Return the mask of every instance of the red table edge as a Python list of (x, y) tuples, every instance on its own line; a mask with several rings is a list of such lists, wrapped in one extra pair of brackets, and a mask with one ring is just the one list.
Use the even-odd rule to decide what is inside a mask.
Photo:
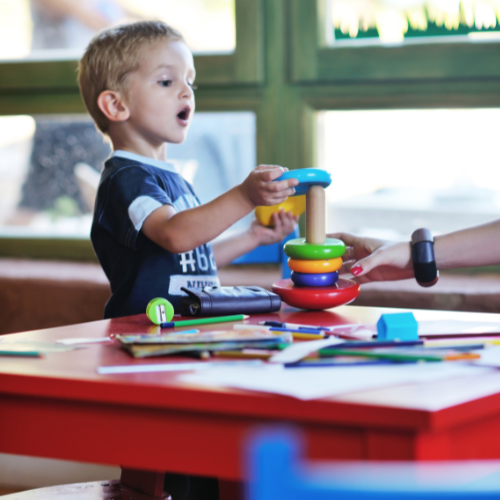
[[(257, 416), (282, 420), (287, 417), (296, 421), (331, 424), (335, 423), (354, 426), (375, 425), (379, 427), (396, 428), (402, 430), (440, 430), (463, 424), (495, 414), (500, 408), (500, 394), (494, 394), (436, 411), (344, 402), (331, 399), (323, 399), (303, 401), (290, 397), (264, 393), (236, 390), (220, 392), (204, 388), (159, 386), (154, 385), (132, 384), (101, 379), (94, 381), (8, 374), (0, 374), (0, 394), (41, 398), (60, 399), (69, 401), (130, 406), (137, 408), (185, 411), (189, 412), (228, 415), (235, 417)], [(359, 412), (360, 407), (364, 407), (367, 411)], [(307, 412), (302, 410), (307, 404)], [(133, 403), (130, 395), (134, 394)]]

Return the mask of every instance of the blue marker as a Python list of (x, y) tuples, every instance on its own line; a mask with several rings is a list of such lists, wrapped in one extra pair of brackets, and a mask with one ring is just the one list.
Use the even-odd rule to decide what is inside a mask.
[(313, 331), (309, 333), (314, 333), (322, 331), (330, 331), (330, 327), (321, 327), (323, 326), (318, 327), (310, 325), (304, 325), (274, 321), (265, 321), (258, 323), (267, 326), (281, 328), (285, 328), (289, 330), (306, 330)]
[(310, 334), (319, 335), (323, 335), (323, 330), (302, 328), (298, 329), (277, 327), (270, 327), (269, 330), (272, 331), (280, 332), (299, 333)]

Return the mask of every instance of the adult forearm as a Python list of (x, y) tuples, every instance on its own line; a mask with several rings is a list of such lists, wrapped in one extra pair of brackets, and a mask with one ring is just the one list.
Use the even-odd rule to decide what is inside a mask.
[(500, 264), (500, 219), (487, 224), (477, 226), (435, 237), (435, 256), (438, 269), (448, 269), (489, 265)]

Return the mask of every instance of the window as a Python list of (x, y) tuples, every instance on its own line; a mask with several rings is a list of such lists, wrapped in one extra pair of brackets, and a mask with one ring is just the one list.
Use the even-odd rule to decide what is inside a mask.
[[(182, 31), (194, 52), (198, 87), (241, 84), (250, 85), (261, 84), (264, 78), (263, 59), (262, 7), (259, 0), (147, 0), (140, 2), (133, 0), (101, 0), (93, 2), (78, 2), (74, 0), (66, 0), (59, 2), (32, 0), (4, 0), (0, 8), (0, 36), (0, 114), (84, 112), (76, 80), (77, 61), (91, 36), (105, 26), (107, 21), (88, 29), (81, 25), (89, 22), (87, 9), (99, 7), (110, 19), (108, 24), (114, 24), (129, 20), (149, 18), (165, 19)], [(66, 5), (79, 12), (80, 19), (76, 21), (74, 11), (65, 15), (52, 15), (46, 20), (44, 29), (36, 30), (37, 23), (32, 18), (36, 10), (53, 4)], [(237, 31), (235, 25), (236, 21), (240, 23)]]
[(208, 202), (243, 181), (250, 172), (256, 165), (256, 133), (255, 114), (251, 112), (196, 112), (187, 139), (184, 143), (179, 145), (171, 144), (167, 146), (168, 157), (176, 160), (183, 166), (185, 178), (191, 182), (202, 203)]
[(336, 172), (336, 182), (327, 192), (329, 207), (329, 229), (392, 239), (407, 239), (416, 227), (427, 227), (437, 233), (447, 232), (500, 218), (500, 160), (497, 149), (498, 125), (500, 121), (500, 108), (492, 109), (447, 109), (340, 111), (327, 111), (318, 114), (319, 128), (318, 156), (322, 167)]
[(90, 231), (91, 213), (95, 196), (94, 191), (103, 162), (110, 152), (109, 146), (97, 132), (92, 121), (85, 115), (70, 116), (17, 116), (0, 118), (0, 125), (7, 133), (0, 148), (0, 182), (8, 194), (2, 201), (0, 216), (0, 234), (27, 236), (31, 235), (88, 237)]
[(18, 59), (27, 57), (32, 59), (79, 58), (90, 40), (97, 32), (105, 28), (127, 22), (144, 19), (158, 19), (166, 22), (182, 32), (189, 46), (194, 53), (214, 54), (229, 54), (234, 52), (236, 46), (235, 15), (235, 0), (164, 0), (160, 2), (153, 0), (102, 0), (87, 2), (68, 0), (63, 2), (34, 0), (3, 0), (0, 24), (0, 59)]
[[(0, 117), (0, 184), (2, 188), (0, 207), (0, 236), (19, 236), (72, 237), (88, 239), (89, 235), (96, 192), (103, 163), (110, 154), (110, 147), (96, 130), (92, 121), (85, 115), (68, 115), (64, 116), (24, 116)], [(241, 182), (255, 166), (255, 115), (248, 112), (203, 113), (195, 114), (188, 138), (182, 145), (168, 145), (168, 157), (175, 162), (180, 173), (193, 185), (202, 202), (207, 202)]]
[(331, 47), (379, 43), (423, 42), (456, 41), (465, 39), (474, 40), (500, 39), (500, 28), (498, 24), (500, 13), (498, 1), (471, 1), (463, 2), (456, 0), (444, 2), (437, 0), (426, 1), (422, 0), (407, 1), (403, 0), (365, 0), (361, 2), (348, 0), (325, 0), (325, 42)]

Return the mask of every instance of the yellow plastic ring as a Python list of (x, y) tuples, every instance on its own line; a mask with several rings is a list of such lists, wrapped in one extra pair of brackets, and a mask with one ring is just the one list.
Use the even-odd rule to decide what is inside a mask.
[(284, 202), (271, 206), (258, 206), (255, 210), (255, 214), (258, 221), (262, 225), (271, 227), (274, 226), (273, 213), (279, 213), (282, 207), (286, 213), (291, 212), (296, 216), (301, 215), (306, 209), (306, 195), (301, 196), (288, 197)]
[(337, 258), (325, 260), (302, 260), (290, 258), (288, 260), (288, 265), (291, 270), (295, 272), (303, 273), (316, 274), (328, 273), (336, 271), (340, 269), (342, 265), (342, 257), (337, 257)]

